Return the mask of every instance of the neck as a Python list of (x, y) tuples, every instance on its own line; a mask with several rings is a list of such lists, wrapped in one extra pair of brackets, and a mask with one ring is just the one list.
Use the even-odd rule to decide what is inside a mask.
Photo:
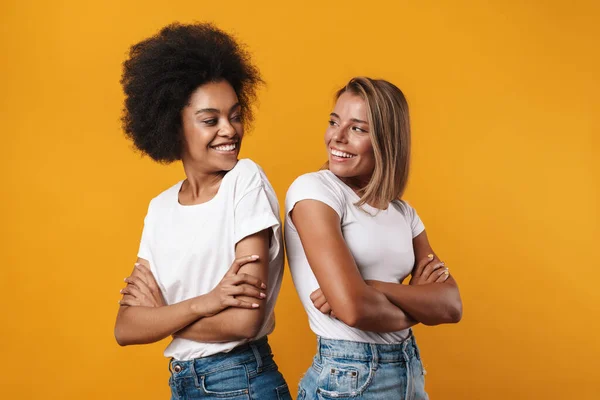
[(371, 177), (362, 177), (357, 176), (353, 177), (337, 177), (342, 181), (354, 191), (361, 196), (364, 189), (370, 181)]
[(186, 178), (181, 188), (181, 192), (185, 192), (187, 196), (193, 200), (203, 198), (207, 196), (214, 195), (218, 189), (226, 171), (207, 171), (202, 168), (189, 163), (184, 162), (183, 167), (185, 172)]

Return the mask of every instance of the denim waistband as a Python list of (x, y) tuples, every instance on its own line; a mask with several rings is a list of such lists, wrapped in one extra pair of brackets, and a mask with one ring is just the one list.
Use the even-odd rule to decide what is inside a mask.
[(414, 337), (411, 331), (410, 336), (401, 343), (393, 344), (379, 344), (341, 340), (322, 338), (324, 337), (317, 337), (317, 356), (321, 362), (322, 357), (331, 357), (356, 360), (364, 361), (385, 362), (390, 362), (407, 361), (414, 357), (420, 358), (420, 354)]
[(271, 355), (271, 349), (266, 336), (263, 338), (241, 345), (226, 353), (218, 353), (210, 356), (183, 361), (171, 359), (169, 363), (169, 369), (174, 377), (182, 377), (188, 375), (204, 374), (223, 369), (229, 366), (235, 365), (254, 360), (259, 371), (263, 365), (263, 360), (267, 357)]

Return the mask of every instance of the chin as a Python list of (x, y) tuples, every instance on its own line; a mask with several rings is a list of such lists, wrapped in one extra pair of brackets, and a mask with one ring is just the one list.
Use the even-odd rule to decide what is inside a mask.
[(329, 170), (334, 174), (339, 177), (349, 178), (354, 176), (352, 169), (345, 166), (342, 166), (335, 163), (330, 162), (329, 165)]
[(237, 163), (238, 161), (237, 156), (236, 158), (231, 160), (232, 161), (224, 161), (219, 163), (219, 169), (222, 171), (229, 171), (233, 169)]

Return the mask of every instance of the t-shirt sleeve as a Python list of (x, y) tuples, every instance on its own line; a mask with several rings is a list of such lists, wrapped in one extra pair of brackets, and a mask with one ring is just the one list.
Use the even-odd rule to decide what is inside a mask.
[(150, 264), (153, 268), (154, 263), (151, 250), (152, 246), (151, 240), (152, 234), (152, 227), (150, 206), (149, 206), (147, 214), (144, 220), (144, 225), (142, 235), (138, 252), (138, 257), (147, 260)]
[(249, 190), (241, 197), (235, 206), (234, 215), (234, 238), (236, 244), (246, 237), (269, 228), (273, 228), (274, 232), (278, 232), (280, 225), (277, 208), (271, 202), (263, 184)]
[(425, 227), (419, 216), (414, 208), (406, 201), (402, 201), (405, 210), (405, 214), (407, 219), (407, 221), (411, 228), (413, 238), (417, 236), (425, 230)]
[(342, 196), (336, 192), (335, 188), (330, 185), (324, 180), (316, 174), (306, 174), (296, 179), (289, 188), (286, 197), (286, 215), (289, 215), (297, 203), (303, 200), (317, 200), (327, 205), (335, 211), (342, 220), (344, 213), (344, 202)]

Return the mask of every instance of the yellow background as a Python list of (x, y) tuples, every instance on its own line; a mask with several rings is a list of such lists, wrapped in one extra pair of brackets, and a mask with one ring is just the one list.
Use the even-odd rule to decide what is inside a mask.
[[(36, 399), (168, 399), (167, 364), (161, 353), (166, 343), (120, 349), (112, 336), (119, 292), (135, 258), (147, 201), (182, 177), (181, 166), (159, 166), (133, 152), (119, 127), (123, 95), (118, 82), (128, 47), (173, 21), (213, 21), (248, 44), (268, 84), (261, 94), (255, 129), (246, 139), (242, 155), (253, 159), (265, 169), (282, 203), (288, 186), (299, 175), (319, 168), (326, 156), (322, 142), (334, 91), (354, 75), (380, 76), (397, 84), (406, 94), (411, 105), (414, 141), (412, 175), (406, 198), (416, 207), (427, 227), (434, 248), (449, 265), (461, 288), (465, 315), (459, 325), (415, 328), (427, 371), (427, 388), (432, 399), (600, 399), (600, 348), (598, 314), (599, 165), (600, 9), (597, 1), (415, 1), (265, 2), (231, 1), (42, 2), (6, 0), (0, 5), (1, 92), (0, 123), (2, 136), (0, 232), (2, 244), (0, 278), (2, 364), (0, 368), (0, 397)], [(287, 271), (277, 308), (277, 328), (270, 341), (293, 394), (316, 346)]]

